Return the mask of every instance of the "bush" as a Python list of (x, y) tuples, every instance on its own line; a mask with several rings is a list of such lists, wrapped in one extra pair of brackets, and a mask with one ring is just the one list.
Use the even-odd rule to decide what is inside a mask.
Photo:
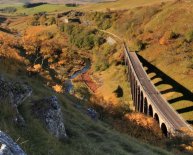
[(32, 3), (26, 2), (28, 3), (26, 3), (22, 6), (25, 8), (31, 8), (36, 7), (41, 5), (48, 4), (44, 2)]
[(113, 14), (112, 14), (109, 12), (104, 13), (100, 12), (94, 12), (96, 13), (92, 14), (90, 18), (92, 19), (90, 20), (94, 20), (97, 26), (101, 29), (105, 30), (111, 27), (113, 22), (114, 21), (116, 20), (116, 16)]
[(7, 7), (0, 9), (0, 12), (7, 13), (13, 13), (17, 11), (17, 9), (13, 7)]
[(69, 35), (70, 41), (71, 43), (79, 48), (83, 48), (89, 50), (93, 48), (94, 46), (98, 46), (104, 43), (105, 41), (105, 39), (100, 36), (99, 35), (97, 30), (95, 29), (86, 29), (82, 27), (70, 24), (63, 24), (60, 29), (61, 31), (65, 32)]
[(111, 46), (107, 44), (105, 44), (101, 46), (100, 49), (101, 50), (98, 50), (94, 51), (94, 60), (93, 64), (95, 69), (95, 71), (103, 71), (109, 68), (110, 66), (113, 62), (114, 61), (110, 60), (110, 58), (116, 51), (116, 46)]
[(139, 51), (143, 50), (144, 49), (146, 44), (144, 43), (140, 40), (136, 39), (136, 40), (131, 41), (129, 45), (131, 50), (134, 51), (138, 52)]
[(51, 25), (56, 24), (56, 18), (55, 17), (51, 17), (49, 20), (49, 24)]
[(31, 26), (36, 26), (40, 25), (40, 22), (36, 20), (32, 20), (30, 23)]
[(185, 34), (185, 39), (188, 43), (189, 42), (193, 41), (193, 30), (189, 31)]
[(170, 34), (169, 39), (175, 39), (179, 37), (179, 34), (173, 31), (171, 31)]
[(112, 24), (111, 23), (110, 19), (108, 19), (104, 21), (101, 26), (102, 27), (100, 28), (105, 30), (111, 27)]

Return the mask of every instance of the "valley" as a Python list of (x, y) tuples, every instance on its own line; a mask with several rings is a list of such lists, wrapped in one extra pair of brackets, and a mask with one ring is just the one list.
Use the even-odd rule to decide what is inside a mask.
[[(129, 50), (137, 53), (138, 57), (152, 82), (171, 106), (192, 126), (193, 118), (193, 80), (192, 76), (193, 54), (192, 48), (193, 44), (191, 9), (193, 3), (189, 1), (146, 1), (120, 0), (115, 2), (97, 3), (87, 3), (72, 7), (61, 4), (43, 4), (33, 7), (23, 7), (22, 3), (13, 4), (7, 3), (0, 5), (0, 42), (0, 76), (7, 81), (13, 81), (25, 84), (32, 89), (32, 94), (15, 108), (6, 103), (0, 103), (3, 107), (0, 111), (0, 130), (8, 133), (21, 147), (28, 154), (117, 154), (182, 154), (191, 154), (193, 149), (191, 133), (181, 137), (176, 136), (168, 138), (164, 136), (155, 119), (136, 111), (132, 98), (130, 85), (128, 81), (128, 68), (125, 64), (124, 55), (123, 40), (127, 43)], [(50, 114), (46, 102), (61, 108), (57, 109), (63, 114), (57, 114), (55, 122), (62, 121), (68, 139), (59, 140), (55, 135), (55, 131), (46, 124), (42, 123), (44, 116), (39, 115), (39, 110), (48, 115)], [(13, 122), (13, 118), (20, 120), (25, 124)], [(13, 90), (24, 89), (13, 86)], [(7, 100), (2, 98), (3, 102)]]

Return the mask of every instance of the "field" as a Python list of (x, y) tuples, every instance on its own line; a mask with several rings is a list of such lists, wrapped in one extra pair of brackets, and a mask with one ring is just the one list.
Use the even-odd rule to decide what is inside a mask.
[[(41, 12), (45, 12), (50, 13), (70, 10), (74, 9), (84, 11), (92, 11), (90, 10), (97, 11), (105, 11), (107, 8), (113, 10), (122, 10), (129, 9), (141, 6), (150, 5), (162, 2), (169, 1), (167, 0), (148, 0), (150, 1), (144, 0), (122, 0), (118, 0), (120, 1), (112, 2), (87, 4), (81, 5), (77, 7), (67, 7), (63, 4), (46, 4), (38, 6), (34, 8), (23, 8), (23, 3), (15, 3), (14, 6), (18, 10), (13, 14), (19, 14), (32, 15), (35, 13)], [(7, 4), (1, 4), (0, 8), (10, 7), (11, 5), (13, 8), (13, 4), (11, 2), (10, 4), (6, 3)]]
[[(58, 4), (46, 4), (38, 6), (34, 8), (25, 8), (24, 9), (23, 4), (19, 3), (18, 4), (14, 4), (14, 7), (18, 10), (14, 13), (12, 14), (20, 15), (24, 15), (22, 14), (28, 15), (32, 15), (36, 13), (43, 12), (51, 13), (56, 12), (71, 10), (73, 8), (69, 7), (64, 6), (66, 5)], [(12, 4), (2, 4), (0, 7), (1, 8), (3, 8), (13, 6)]]
[(143, 6), (150, 5), (163, 2), (167, 2), (169, 0), (147, 0), (149, 1), (145, 0), (119, 0), (115, 2), (102, 3), (86, 5), (81, 7), (80, 9), (84, 11), (86, 10), (89, 11), (87, 10), (94, 11), (106, 11), (106, 9), (115, 10), (125, 10)]
[[(41, 2), (43, 1), (41, 0), (1, 0), (0, 3), (1, 5), (1, 3), (4, 4), (11, 3), (9, 4), (22, 3), (29, 2), (34, 3)], [(105, 2), (112, 1), (110, 0), (74, 0), (73, 2), (80, 4), (90, 3)], [(62, 4), (69, 3), (69, 1), (67, 0), (44, 0), (43, 2), (45, 2), (55, 4)]]

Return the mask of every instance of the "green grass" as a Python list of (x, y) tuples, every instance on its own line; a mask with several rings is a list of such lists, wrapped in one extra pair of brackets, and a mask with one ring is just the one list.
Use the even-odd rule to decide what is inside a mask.
[(30, 15), (40, 12), (45, 12), (49, 13), (53, 12), (66, 11), (72, 9), (72, 8), (64, 6), (66, 5), (54, 4), (43, 4), (45, 5), (36, 6), (38, 7), (29, 8), (25, 8), (21, 7), (17, 9), (19, 10), (15, 13), (19, 14), (22, 13), (22, 14), (24, 13), (28, 15)]
[(82, 10), (88, 10), (101, 11), (105, 11), (107, 8), (113, 10), (122, 10), (129, 9), (133, 8), (138, 7), (149, 5), (150, 5), (162, 2), (169, 1), (167, 0), (147, 0), (149, 1), (145, 0), (119, 0), (115, 2), (102, 3), (86, 5), (79, 8)]
[[(151, 30), (155, 31), (157, 30), (161, 30), (161, 32), (167, 28), (168, 32), (170, 30), (175, 32), (182, 33), (186, 32), (190, 27), (193, 23), (191, 16), (191, 15), (193, 12), (192, 8), (193, 4), (192, 2), (188, 2), (190, 3), (176, 3), (170, 4), (165, 6), (163, 10), (159, 13), (150, 21), (145, 25), (144, 29), (147, 30)], [(167, 21), (163, 24), (162, 23), (163, 21)], [(179, 19), (181, 20), (178, 20)]]
[(76, 9), (83, 11), (95, 10), (96, 11), (104, 11), (108, 8), (112, 10), (118, 10), (129, 9), (142, 6), (149, 5), (150, 5), (167, 1), (169, 0), (131, 0), (124, 1), (126, 0), (119, 0), (115, 2), (97, 3), (93, 3), (85, 5), (82, 5), (78, 7), (66, 7), (65, 5), (61, 4), (46, 4), (31, 8), (24, 8), (22, 3), (10, 4), (1, 4), (0, 8), (9, 7), (13, 7), (17, 8), (17, 12), (16, 10), (15, 14), (22, 14), (31, 15), (40, 12), (44, 12), (44, 11), (48, 13), (65, 11), (69, 10)]
[(32, 15), (36, 13), (43, 12), (50, 13), (57, 12), (66, 11), (74, 9), (74, 7), (66, 7), (66, 5), (60, 4), (44, 4), (36, 7), (28, 8), (23, 7), (23, 4), (21, 3), (18, 3), (14, 4), (1, 4), (0, 8), (10, 7), (14, 7), (18, 10), (14, 13), (12, 14), (17, 15), (23, 14), (28, 15)]
[(0, 8), (11, 7), (15, 7), (16, 8), (21, 7), (22, 3), (16, 3), (14, 4), (2, 4), (1, 3)]

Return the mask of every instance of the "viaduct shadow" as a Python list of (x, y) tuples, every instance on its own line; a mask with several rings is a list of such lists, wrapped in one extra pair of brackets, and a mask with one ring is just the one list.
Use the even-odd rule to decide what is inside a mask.
[[(150, 63), (145, 59), (142, 56), (138, 55), (138, 57), (145, 68), (146, 67), (147, 67), (147, 71), (146, 69), (147, 74), (151, 73), (155, 73), (155, 75), (154, 76), (150, 78), (152, 80), (157, 78), (161, 78), (162, 80), (155, 83), (155, 86), (158, 86), (162, 84), (167, 84), (171, 86), (171, 88), (161, 91), (160, 92), (161, 94), (165, 94), (171, 92), (176, 92), (182, 94), (182, 96), (170, 99), (170, 100), (167, 101), (171, 104), (172, 104), (178, 101), (184, 100), (188, 101), (193, 102), (193, 93), (189, 90), (173, 79), (160, 70), (156, 67)], [(188, 112), (193, 111), (193, 105), (191, 106), (180, 109), (177, 110), (178, 113), (184, 113)], [(191, 124), (193, 124), (193, 120), (186, 120)]]

